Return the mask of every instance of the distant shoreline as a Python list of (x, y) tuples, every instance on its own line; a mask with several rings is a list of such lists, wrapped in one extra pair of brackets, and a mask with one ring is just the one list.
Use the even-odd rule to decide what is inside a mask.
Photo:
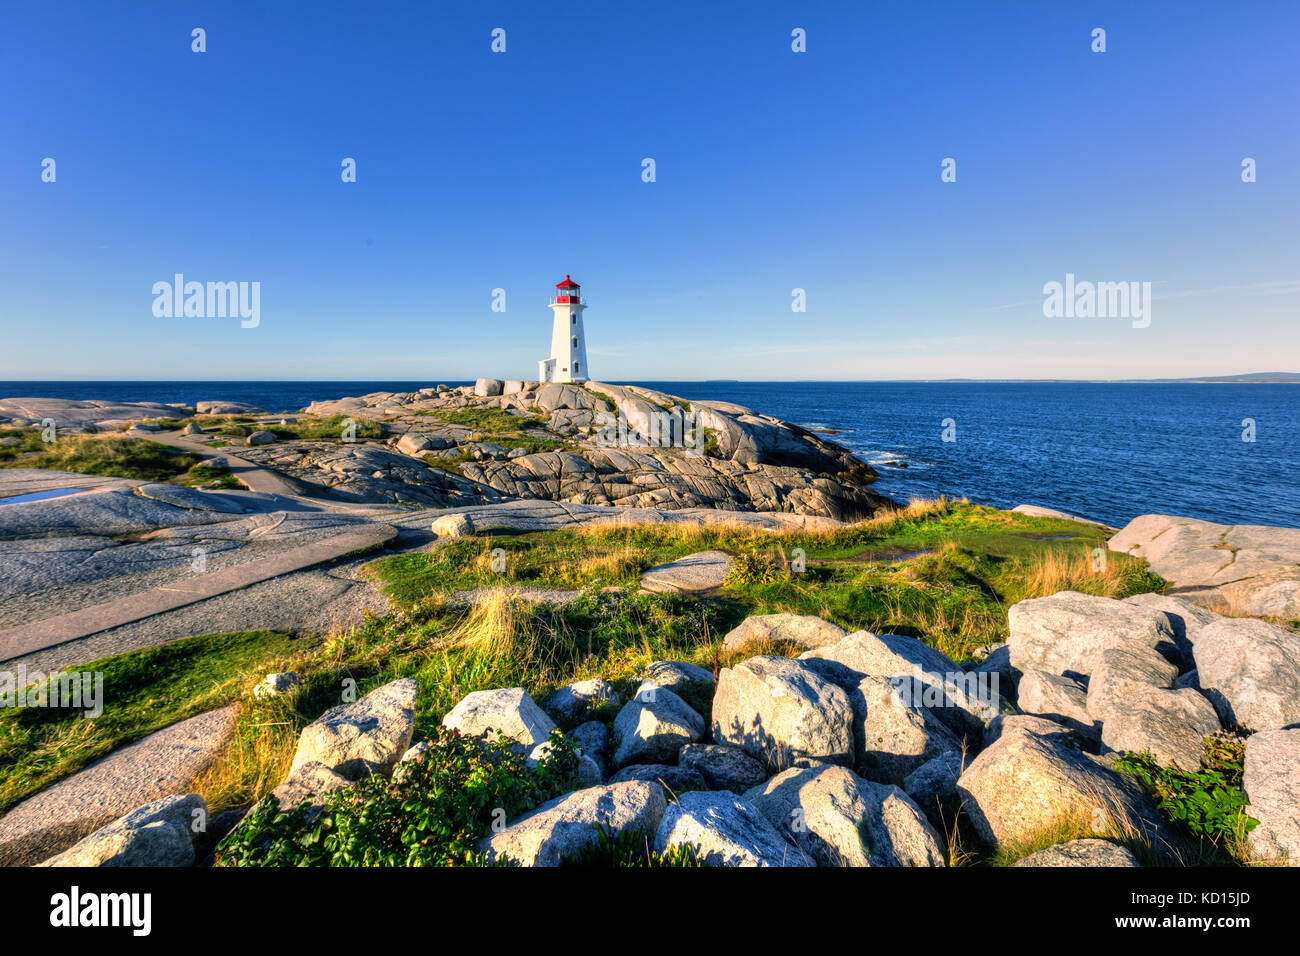
[[(653, 379), (656, 384), (677, 384), (684, 383), (705, 385), (728, 384), (1074, 384), (1116, 385), (1121, 384), (1153, 385), (1158, 384), (1300, 384), (1300, 373), (1246, 373), (1239, 375), (1188, 378), (1126, 379), (1083, 379), (1061, 378), (1037, 379), (1017, 378), (865, 379)], [(0, 379), (0, 390), (12, 385), (76, 385), (175, 384), (192, 385), (215, 384), (377, 384), (412, 384), (418, 380), (279, 378), (235, 379), (216, 378), (210, 379), (142, 379), (134, 378), (112, 379), (52, 379)], [(641, 384), (649, 379), (600, 380), (609, 384)], [(448, 384), (473, 384), (474, 378), (442, 380)]]

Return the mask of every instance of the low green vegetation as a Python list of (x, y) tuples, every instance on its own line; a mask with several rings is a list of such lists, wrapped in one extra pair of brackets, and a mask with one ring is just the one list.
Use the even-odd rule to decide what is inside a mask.
[[(432, 417), (447, 424), (464, 426), (473, 430), (473, 440), (492, 443), (507, 448), (524, 448), (529, 454), (566, 448), (569, 444), (537, 431), (546, 427), (547, 417), (538, 415), (514, 415), (500, 409), (490, 408), (439, 409), (427, 409), (416, 413), (422, 416)], [(430, 462), (437, 467), (445, 467), (441, 464)]]
[(42, 440), (40, 429), (0, 429), (0, 439), (10, 438), (16, 441), (0, 444), (0, 467), (41, 469), (194, 486), (203, 484), (221, 487), (240, 487), (227, 468), (200, 463), (201, 453), (181, 451), (146, 439), (116, 435), (64, 435), (49, 443)]
[(422, 460), (431, 467), (446, 471), (453, 474), (463, 475), (463, 465), (467, 462), (473, 460), (472, 455), (463, 452), (453, 455), (434, 453), (422, 455)]
[[(511, 819), (575, 787), (578, 758), (574, 743), (557, 731), (552, 733), (550, 754), (531, 769), (503, 736), (486, 743), (438, 727), (429, 740), (430, 746), (418, 757), (402, 765), (392, 779), (377, 775), (326, 795), (322, 812), (312, 813), (308, 803), (283, 813), (270, 798), (263, 800), (217, 850), (217, 866), (482, 866), (488, 862), (475, 845), (502, 819)], [(507, 858), (496, 864), (512, 865)]]
[(1247, 814), (1248, 799), (1243, 789), (1245, 738), (1229, 731), (1222, 731), (1206, 738), (1201, 768), (1195, 772), (1160, 766), (1149, 754), (1126, 753), (1117, 760), (1117, 767), (1135, 776), (1155, 800), (1162, 813), (1186, 835), (1208, 843), (1215, 852), (1233, 858), (1245, 857), (1245, 838), (1259, 823)]

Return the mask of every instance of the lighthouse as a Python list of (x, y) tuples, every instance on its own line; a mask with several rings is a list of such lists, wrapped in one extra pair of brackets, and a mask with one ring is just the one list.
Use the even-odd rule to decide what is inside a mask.
[(550, 357), (539, 362), (539, 379), (541, 383), (556, 382), (581, 382), (589, 379), (582, 313), (586, 307), (582, 299), (580, 286), (566, 274), (565, 280), (556, 285), (556, 297), (548, 304), (554, 313)]

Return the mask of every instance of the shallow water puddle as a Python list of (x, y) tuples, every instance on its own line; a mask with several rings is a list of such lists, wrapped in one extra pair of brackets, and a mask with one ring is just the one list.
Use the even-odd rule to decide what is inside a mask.
[(54, 489), (7, 497), (0, 498), (0, 505), (38, 501), (76, 493), (86, 489), (71, 488), (67, 489)]

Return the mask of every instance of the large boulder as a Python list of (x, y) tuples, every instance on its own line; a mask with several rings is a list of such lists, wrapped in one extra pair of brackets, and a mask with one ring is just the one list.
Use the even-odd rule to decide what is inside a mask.
[(716, 743), (738, 746), (771, 768), (784, 769), (800, 758), (808, 758), (851, 766), (854, 760), (854, 710), (846, 692), (804, 662), (760, 655), (721, 672), (712, 710), (712, 733)]
[(1015, 867), (1138, 867), (1139, 863), (1130, 850), (1111, 841), (1096, 839), (1079, 839), (1047, 847), (1032, 854), (1015, 863)]
[(67, 850), (40, 865), (55, 867), (113, 867), (160, 866), (164, 867), (191, 866), (195, 860), (194, 839), (207, 825), (207, 805), (198, 794), (189, 794), (164, 798), (141, 807), (91, 834)]
[(608, 783), (617, 783), (629, 781), (641, 781), (656, 782), (663, 786), (673, 799), (679, 794), (689, 791), (710, 789), (708, 784), (701, 774), (693, 768), (677, 765), (655, 764), (633, 764), (619, 770), (609, 777)]
[(1087, 709), (1088, 693), (1086, 684), (1073, 678), (1037, 670), (1027, 670), (1019, 680), (1017, 704), (1027, 714), (1043, 716), (1068, 726), (1082, 733), (1095, 738), (1099, 734), (1094, 719)]
[(1208, 625), (1223, 619), (1221, 615), (1193, 603), (1185, 598), (1167, 594), (1145, 593), (1124, 598), (1126, 603), (1158, 610), (1166, 615), (1174, 632), (1174, 639), (1182, 658), (1180, 662), (1184, 667), (1191, 666), (1193, 648), (1201, 630)]
[(1010, 657), (1012, 666), (1021, 671), (1033, 669), (1076, 677), (1090, 677), (1103, 650), (1120, 647), (1158, 650), (1167, 655), (1178, 655), (1173, 628), (1164, 612), (1107, 598), (1092, 596), (1072, 591), (1064, 591), (1048, 597), (1026, 600), (1013, 605), (1008, 612)]
[(1280, 627), (1253, 619), (1225, 619), (1207, 626), (1199, 634), (1194, 651), (1200, 687), (1214, 703), (1225, 723), (1238, 725), (1257, 731), (1285, 728), (1300, 723), (1300, 636)]
[(1178, 668), (1149, 647), (1119, 647), (1105, 649), (1098, 657), (1095, 668), (1088, 683), (1086, 709), (1094, 721), (1106, 722), (1118, 711), (1125, 711), (1130, 695), (1144, 688), (1172, 688), (1178, 675)]
[(942, 825), (950, 826), (954, 823), (959, 805), (957, 786), (967, 758), (962, 753), (951, 751), (934, 758), (921, 765), (904, 779), (903, 790), (932, 821)]
[(433, 447), (428, 436), (416, 433), (406, 433), (396, 443), (397, 450), (408, 455), (416, 455)]
[[(855, 766), (859, 774), (878, 783), (897, 784), (921, 765), (945, 753), (962, 751), (963, 742), (939, 717), (940, 709), (923, 706), (890, 679), (867, 675), (854, 684), (844, 686), (854, 710)], [(824, 662), (809, 661), (810, 666), (816, 667)], [(824, 675), (834, 679), (832, 674), (822, 671)]]
[(474, 388), (474, 394), (479, 397), (485, 397), (500, 396), (503, 391), (504, 381), (490, 378), (477, 378)]
[(702, 738), (707, 730), (705, 720), (674, 692), (647, 681), (640, 686), (635, 695), (619, 712), (613, 723), (614, 765), (621, 767), (634, 763), (676, 763), (679, 751), (686, 745)]
[(716, 682), (712, 672), (700, 666), (680, 661), (656, 661), (647, 666), (639, 675), (640, 682), (649, 681), (674, 693), (700, 714), (705, 715), (710, 713)]
[(761, 615), (753, 615), (746, 618), (725, 636), (722, 647), (725, 652), (738, 652), (753, 644), (766, 644), (789, 643), (807, 650), (835, 644), (847, 636), (849, 632), (835, 624), (818, 617), (785, 613)]
[[(325, 794), (349, 785), (350, 781), (322, 763), (314, 761), (309, 761), (295, 767), (281, 784), (271, 793), (281, 811), (289, 811), (306, 801), (310, 804), (319, 804), (319, 799)], [(398, 765), (409, 758), (404, 754), (399, 760)]]
[(593, 787), (573, 792), (545, 803), (479, 843), (479, 849), (493, 861), (506, 857), (525, 866), (554, 866), (600, 843), (602, 829), (615, 836), (630, 832), (644, 833), (648, 842), (658, 827), (667, 805), (664, 789), (655, 782), (633, 781)]
[(192, 865), (195, 857), (193, 843), (187, 832), (169, 823), (159, 821), (136, 828), (125, 829), (109, 826), (87, 837), (64, 852), (39, 865), (49, 867), (186, 867)]
[(1113, 709), (1106, 718), (1102, 728), (1101, 742), (1109, 751), (1149, 753), (1159, 765), (1189, 771), (1199, 771), (1204, 750), (1204, 738), (1222, 729), (1214, 708), (1200, 692), (1192, 689), (1165, 689), (1139, 684), (1130, 689), (1122, 705)]
[(1254, 733), (1246, 741), (1243, 787), (1251, 803), (1247, 812), (1260, 823), (1248, 836), (1250, 849), (1260, 859), (1272, 861), (1285, 860), (1290, 866), (1300, 866), (1300, 729), (1276, 729)]
[(390, 774), (400, 758), (410, 746), (414, 728), (417, 685), (415, 678), (403, 678), (380, 687), (356, 701), (331, 708), (302, 731), (289, 774), (311, 762), (317, 762), (346, 779), (355, 780), (374, 774)]
[(1134, 782), (1111, 770), (1103, 760), (1068, 747), (1068, 735), (1039, 734), (1013, 725), (968, 765), (956, 787), (975, 832), (988, 843), (1028, 842), (1063, 828), (1085, 828), (1099, 836), (1141, 834), (1157, 843), (1167, 842), (1160, 828), (1157, 811)]
[(825, 660), (841, 664), (862, 677), (886, 678), (894, 685), (900, 698), (925, 709), (960, 737), (978, 741), (986, 723), (1002, 710), (1000, 679), (995, 673), (968, 672), (940, 652), (919, 640), (901, 635), (857, 631), (835, 644), (824, 646), (800, 655), (800, 660)]
[(779, 867), (814, 865), (811, 859), (785, 839), (753, 804), (734, 794), (724, 791), (694, 791), (683, 795), (665, 810), (655, 838), (655, 849), (660, 852), (679, 847), (688, 847), (700, 862), (709, 866)]
[(444, 716), (442, 725), (466, 735), (479, 738), (495, 736), (498, 732), (528, 750), (547, 740), (556, 725), (526, 692), (522, 687), (478, 691), (469, 694)]
[(689, 744), (680, 751), (679, 760), (681, 766), (698, 772), (707, 783), (710, 789), (727, 790), (741, 794), (765, 780), (767, 775), (763, 764), (738, 747), (709, 744)]
[(787, 838), (822, 866), (946, 866), (941, 840), (917, 805), (900, 788), (868, 782), (845, 768), (833, 766), (788, 769), (744, 795)]

